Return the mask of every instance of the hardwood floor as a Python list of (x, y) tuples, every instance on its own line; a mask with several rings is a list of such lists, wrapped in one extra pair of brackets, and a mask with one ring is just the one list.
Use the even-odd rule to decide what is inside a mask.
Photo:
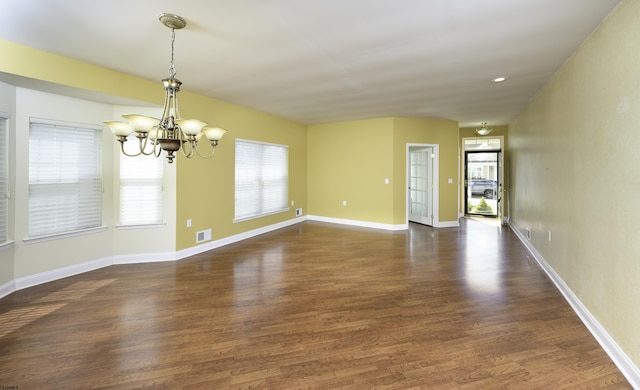
[(175, 262), (113, 266), (16, 292), (0, 300), (0, 386), (26, 389), (126, 389), (148, 387), (163, 389), (294, 389), (298, 388), (339, 389), (630, 389), (629, 384), (510, 230), (464, 219), (460, 228), (434, 228), (412, 224), (410, 230), (394, 232), (307, 222)]

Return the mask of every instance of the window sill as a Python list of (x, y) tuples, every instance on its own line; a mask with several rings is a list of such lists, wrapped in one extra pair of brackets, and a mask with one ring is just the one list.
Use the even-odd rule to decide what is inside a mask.
[(0, 245), (0, 251), (2, 251), (11, 247), (14, 245), (14, 241), (10, 240), (5, 242), (1, 244)]
[(42, 236), (36, 237), (28, 237), (23, 239), (24, 244), (34, 244), (43, 242), (56, 240), (78, 236), (86, 235), (100, 232), (108, 230), (106, 226), (98, 227), (63, 233)]
[(144, 224), (121, 225), (117, 225), (116, 228), (118, 230), (141, 229), (165, 228), (167, 223), (163, 222), (162, 223)]
[(233, 223), (243, 222), (246, 221), (263, 217), (280, 213), (287, 212), (291, 209), (288, 207), (286, 208), (266, 213), (238, 218), (234, 218)]

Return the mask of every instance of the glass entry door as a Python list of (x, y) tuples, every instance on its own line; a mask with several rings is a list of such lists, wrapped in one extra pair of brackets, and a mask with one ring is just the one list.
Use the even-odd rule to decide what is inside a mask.
[(502, 190), (500, 172), (501, 151), (465, 151), (465, 196), (466, 204), (465, 213), (471, 215), (480, 215), (494, 217), (501, 217), (501, 196)]

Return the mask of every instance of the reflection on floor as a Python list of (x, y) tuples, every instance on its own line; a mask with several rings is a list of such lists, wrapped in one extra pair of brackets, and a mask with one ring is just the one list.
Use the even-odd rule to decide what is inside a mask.
[(468, 216), (464, 217), (466, 218), (483, 223), (489, 225), (499, 227), (501, 226), (500, 221), (499, 219), (494, 217), (474, 216)]

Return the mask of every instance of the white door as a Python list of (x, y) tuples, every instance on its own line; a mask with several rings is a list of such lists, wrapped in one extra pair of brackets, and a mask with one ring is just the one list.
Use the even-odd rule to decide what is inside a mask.
[(409, 221), (433, 226), (433, 147), (425, 147), (410, 151), (409, 174)]

